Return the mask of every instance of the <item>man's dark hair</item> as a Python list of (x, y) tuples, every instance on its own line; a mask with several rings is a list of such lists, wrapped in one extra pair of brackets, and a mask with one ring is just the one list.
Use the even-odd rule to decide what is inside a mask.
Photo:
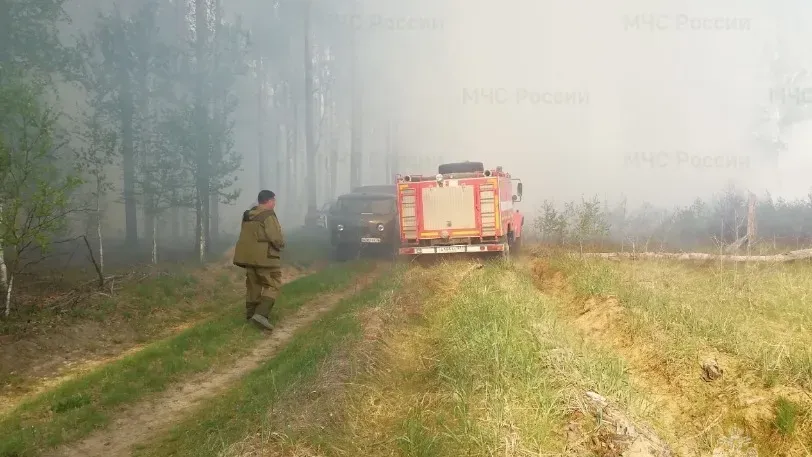
[(269, 190), (261, 190), (258, 195), (257, 200), (259, 204), (264, 204), (270, 200), (275, 199), (275, 193)]

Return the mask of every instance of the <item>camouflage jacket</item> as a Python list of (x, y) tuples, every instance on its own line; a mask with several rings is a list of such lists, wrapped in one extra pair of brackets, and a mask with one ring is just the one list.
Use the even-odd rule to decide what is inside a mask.
[(258, 207), (254, 207), (243, 213), (240, 235), (235, 248), (233, 263), (241, 267), (271, 267), (280, 265), (280, 254), (285, 246), (284, 236), (276, 214), (273, 210), (266, 210)]

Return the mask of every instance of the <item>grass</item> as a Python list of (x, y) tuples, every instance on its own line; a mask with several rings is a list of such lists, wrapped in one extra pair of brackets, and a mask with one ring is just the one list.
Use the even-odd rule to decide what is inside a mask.
[[(134, 349), (145, 343), (161, 339), (221, 312), (223, 303), (242, 300), (244, 270), (231, 266), (228, 252), (202, 268), (194, 261), (187, 265), (164, 262), (159, 265), (115, 270), (122, 274), (109, 280), (101, 291), (88, 273), (72, 267), (53, 275), (43, 274), (21, 277), (19, 303), (7, 320), (0, 317), (0, 344), (5, 349), (0, 354), (0, 415), (23, 397), (45, 389), (47, 385), (108, 361), (122, 352)], [(285, 276), (292, 272), (291, 263), (316, 270), (319, 251), (324, 259), (326, 237), (316, 234), (295, 232), (290, 235), (285, 255)], [(62, 361), (70, 363), (71, 368), (66, 368)]]
[[(216, 309), (216, 302), (230, 286), (231, 279), (222, 271), (211, 273), (211, 267), (202, 272), (195, 258), (186, 263), (162, 263), (157, 266), (143, 265), (127, 268), (120, 266), (108, 272), (125, 276), (108, 283), (104, 291), (95, 290), (94, 272), (73, 267), (52, 272), (38, 272), (15, 280), (19, 296), (15, 296), (15, 306), (9, 319), (0, 318), (0, 335), (26, 336), (56, 323), (61, 326), (83, 321), (105, 322), (112, 318), (124, 319), (134, 324), (141, 340), (146, 340), (155, 336), (156, 330), (172, 325), (173, 321), (191, 314), (201, 316)], [(289, 234), (282, 261), (284, 265), (299, 267), (311, 267), (319, 261), (329, 258), (330, 249), (328, 235), (313, 231), (300, 231)], [(43, 306), (76, 288), (83, 283), (81, 299), (72, 304), (51, 307)], [(111, 285), (117, 289), (115, 295), (109, 296)], [(216, 300), (199, 300), (200, 296), (210, 298), (214, 294)], [(203, 278), (206, 274), (215, 274), (216, 278)], [(138, 281), (126, 276), (147, 278)], [(242, 280), (242, 270), (236, 273)], [(225, 259), (215, 258), (216, 263)]]
[[(744, 428), (762, 452), (768, 455), (802, 455), (807, 447), (802, 442), (812, 443), (812, 421), (803, 413), (812, 403), (807, 392), (812, 385), (812, 297), (812, 267), (809, 263), (745, 265), (667, 261), (611, 261), (562, 256), (549, 260), (553, 269), (563, 272), (580, 304), (592, 297), (600, 301), (614, 297), (622, 311), (611, 325), (614, 336), (634, 342), (625, 354), (633, 355), (631, 351), (648, 354), (635, 367), (638, 372), (650, 372), (652, 367), (678, 388), (668, 391), (673, 404), (681, 404), (691, 417), (677, 418), (689, 426), (699, 417), (708, 422), (715, 421), (723, 428)], [(699, 361), (715, 358), (725, 371), (721, 380), (706, 384), (699, 377)], [(726, 438), (717, 439), (719, 429), (715, 428), (696, 441), (708, 449), (725, 445)]]
[(697, 354), (712, 348), (739, 358), (769, 386), (779, 383), (797, 384), (807, 388), (812, 386), (812, 305), (812, 264), (726, 266), (720, 270), (719, 265), (692, 265), (684, 263), (657, 261), (615, 263), (598, 260), (560, 260), (557, 266), (571, 276), (576, 291), (584, 295), (615, 295), (623, 305), (634, 312), (630, 314), (635, 329), (667, 339), (665, 356), (671, 358), (677, 365), (694, 364)]
[[(318, 415), (336, 418), (326, 421), (308, 415), (304, 429), (294, 430), (281, 429), (261, 443), (257, 455), (356, 455), (379, 456), (510, 455), (559, 455), (567, 444), (564, 431), (569, 421), (578, 420), (570, 411), (584, 409), (582, 398), (586, 389), (598, 391), (623, 407), (643, 415), (645, 399), (635, 393), (627, 377), (624, 364), (617, 358), (588, 344), (557, 314), (551, 300), (537, 291), (529, 277), (511, 267), (496, 263), (472, 272), (467, 263), (453, 262), (425, 270), (410, 270), (395, 302), (405, 303), (382, 311), (385, 331), (374, 345), (352, 351), (364, 368), (340, 383), (347, 388), (342, 401), (326, 398)], [(288, 415), (275, 409), (280, 425), (299, 416), (301, 402), (292, 404)], [(307, 385), (302, 391), (319, 390)]]
[[(228, 309), (211, 319), (164, 340), (149, 345), (137, 353), (109, 364), (84, 376), (66, 382), (55, 389), (40, 395), (22, 405), (0, 420), (0, 457), (25, 457), (37, 455), (43, 450), (76, 440), (109, 423), (113, 412), (118, 408), (136, 401), (149, 394), (163, 391), (172, 383), (245, 353), (251, 349), (251, 343), (263, 336), (252, 327), (246, 326), (242, 310), (231, 299), (231, 303), (218, 303)], [(353, 267), (329, 268), (319, 273), (301, 278), (283, 286), (281, 297), (274, 311), (277, 318), (290, 313), (315, 296), (347, 286), (356, 273), (369, 265), (360, 264)]]
[[(208, 295), (222, 291), (218, 284), (203, 283), (188, 267), (143, 269), (144, 280), (114, 283), (117, 289), (115, 296), (109, 296), (110, 283), (102, 294), (94, 294), (94, 290), (86, 289), (83, 299), (72, 305), (58, 306), (47, 308), (30, 306), (15, 309), (10, 319), (0, 319), (0, 334), (24, 337), (32, 332), (41, 331), (51, 325), (65, 325), (81, 321), (105, 322), (111, 318), (122, 318), (132, 322), (143, 323), (137, 330), (146, 338), (155, 326), (147, 322), (152, 316), (164, 319), (168, 317), (162, 311), (182, 313), (188, 312), (193, 313), (208, 311), (204, 306), (210, 302), (195, 301), (191, 307), (194, 298), (202, 293)], [(41, 297), (39, 304), (47, 303), (49, 297)], [(218, 280), (228, 282), (228, 275), (222, 275)]]
[(343, 300), (325, 316), (311, 326), (296, 335), (282, 351), (265, 365), (251, 373), (232, 389), (202, 407), (193, 418), (180, 423), (165, 437), (136, 451), (135, 455), (140, 457), (157, 456), (220, 456), (235, 444), (254, 433), (268, 422), (268, 412), (285, 393), (297, 385), (315, 376), (325, 360), (344, 344), (360, 338), (362, 328), (356, 314), (360, 310), (377, 304), (387, 293), (397, 286), (397, 273), (377, 283), (358, 294)]
[(777, 430), (783, 435), (792, 435), (795, 431), (799, 410), (799, 406), (793, 402), (782, 397), (775, 402), (776, 417), (774, 423)]

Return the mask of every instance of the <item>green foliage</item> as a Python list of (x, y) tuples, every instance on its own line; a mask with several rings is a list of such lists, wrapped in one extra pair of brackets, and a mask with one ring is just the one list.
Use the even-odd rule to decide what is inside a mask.
[(52, 73), (60, 73), (69, 77), (73, 77), (78, 66), (78, 57), (74, 51), (62, 45), (59, 39), (58, 24), (71, 22), (63, 7), (66, 0), (0, 0), (0, 10), (3, 14), (0, 23), (0, 69), (7, 70), (14, 68), (23, 69), (31, 76), (35, 76), (41, 80), (49, 80)]
[[(534, 221), (534, 228), (544, 242), (559, 244), (569, 242), (580, 244), (586, 241), (604, 240), (619, 244), (631, 244), (635, 250), (676, 248), (687, 249), (706, 248), (721, 243), (730, 244), (747, 234), (747, 194), (743, 190), (730, 186), (707, 201), (698, 198), (690, 205), (673, 209), (659, 208), (649, 203), (644, 203), (632, 211), (627, 210), (625, 198), (613, 208), (601, 205), (596, 197), (578, 202), (566, 202), (561, 210), (551, 201), (544, 201)], [(769, 193), (757, 199), (755, 208), (757, 227), (757, 241), (800, 247), (812, 242), (812, 190), (806, 198), (787, 201), (781, 198), (773, 199)]]
[(56, 128), (57, 114), (42, 103), (43, 86), (30, 83), (7, 74), (0, 75), (0, 106), (4, 107), (0, 114), (0, 225), (0, 239), (3, 246), (11, 250), (11, 257), (5, 260), (11, 277), (25, 268), (24, 255), (27, 251), (37, 248), (43, 251), (47, 250), (53, 237), (64, 229), (67, 215), (75, 211), (72, 202), (72, 193), (82, 182), (78, 177), (60, 170), (58, 162), (64, 143), (57, 142)]
[(564, 242), (566, 236), (567, 226), (567, 220), (565, 215), (557, 210), (553, 201), (544, 200), (540, 211), (541, 215), (534, 220), (534, 227), (543, 241), (551, 241), (556, 244), (560, 244)]
[(545, 200), (541, 209), (541, 215), (535, 219), (534, 224), (536, 231), (540, 233), (542, 239), (546, 241), (553, 241), (557, 244), (568, 242), (573, 242), (583, 246), (585, 243), (602, 239), (609, 234), (610, 225), (608, 220), (608, 216), (597, 196), (589, 200), (582, 198), (580, 203), (572, 202), (565, 202), (563, 211), (556, 209), (554, 202)]

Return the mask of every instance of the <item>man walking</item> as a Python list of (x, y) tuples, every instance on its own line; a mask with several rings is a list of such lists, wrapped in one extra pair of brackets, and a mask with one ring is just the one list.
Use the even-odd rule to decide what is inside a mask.
[(267, 189), (258, 193), (258, 204), (243, 213), (240, 235), (235, 248), (233, 263), (246, 270), (246, 319), (267, 330), (274, 329), (268, 318), (277, 298), (281, 285), (281, 268), (280, 253), (285, 246), (282, 230), (275, 212), (275, 194)]

